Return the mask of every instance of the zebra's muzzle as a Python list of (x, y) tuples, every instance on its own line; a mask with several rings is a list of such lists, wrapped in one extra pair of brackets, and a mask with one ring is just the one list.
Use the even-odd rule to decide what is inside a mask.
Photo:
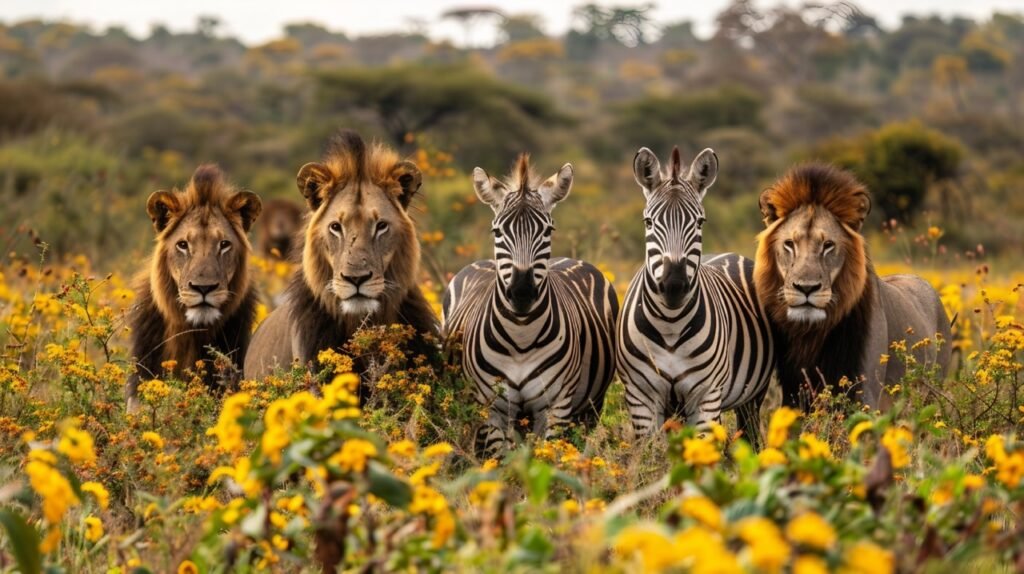
[(537, 298), (539, 293), (532, 269), (522, 270), (514, 268), (512, 274), (506, 293), (507, 298), (512, 304), (514, 311), (518, 313), (527, 313), (533, 305)]
[(658, 286), (663, 299), (666, 306), (670, 308), (677, 308), (682, 305), (683, 299), (689, 288), (686, 271), (686, 263), (684, 259), (679, 261), (666, 261), (663, 265), (662, 274)]

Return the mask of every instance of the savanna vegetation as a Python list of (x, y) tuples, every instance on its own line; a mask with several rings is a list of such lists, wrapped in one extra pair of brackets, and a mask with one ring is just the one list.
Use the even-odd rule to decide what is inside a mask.
[[(252, 47), (221, 33), (216, 18), (202, 18), (192, 33), (172, 33), (158, 25), (144, 38), (62, 22), (0, 22), (0, 571), (109, 572), (349, 571), (1024, 572), (1024, 280), (1020, 255), (1024, 242), (1024, 16), (998, 13), (983, 21), (915, 16), (888, 30), (849, 3), (793, 8), (738, 0), (720, 14), (712, 37), (697, 37), (690, 22), (654, 22), (645, 7), (581, 6), (568, 35), (551, 38), (533, 15), (451, 12), (468, 26), (498, 26), (499, 43), (471, 49), (432, 41), (420, 30), (357, 38), (310, 23), (288, 25), (279, 39)], [(473, 430), (485, 419), (455, 365), (435, 369), (406, 351), (410, 333), (394, 328), (367, 329), (347, 347), (322, 353), (323, 373), (283, 372), (217, 397), (207, 391), (200, 366), (142, 382), (140, 412), (126, 415), (123, 386), (132, 370), (125, 319), (134, 297), (130, 284), (153, 242), (144, 202), (152, 191), (183, 185), (198, 163), (216, 160), (239, 187), (296, 201), (295, 173), (338, 127), (350, 127), (397, 147), (423, 170), (424, 188), (413, 204), (424, 250), (422, 286), (434, 305), (452, 272), (490, 253), (489, 210), (477, 204), (468, 175), (475, 165), (501, 174), (519, 151), (529, 151), (543, 174), (571, 160), (577, 179), (571, 195), (556, 212), (555, 252), (597, 263), (622, 293), (643, 256), (642, 196), (632, 177), (631, 157), (641, 145), (663, 154), (678, 143), (687, 158), (710, 146), (720, 158), (720, 173), (706, 200), (705, 250), (751, 253), (761, 224), (757, 194), (793, 162), (817, 157), (850, 168), (871, 188), (875, 205), (864, 230), (879, 274), (910, 270), (937, 287), (953, 323), (954, 370), (943, 380), (913, 362), (899, 341), (883, 360), (909, 362), (907, 379), (888, 390), (895, 408), (880, 414), (825, 392), (807, 414), (766, 406), (765, 450), (751, 451), (730, 417), (704, 435), (672, 423), (652, 440), (633, 436), (618, 382), (613, 384), (598, 428), (550, 441), (529, 437), (505, 458), (481, 460), (473, 450)], [(294, 265), (257, 256), (253, 261), (266, 317)], [(353, 357), (369, 365), (370, 400), (357, 405)]]

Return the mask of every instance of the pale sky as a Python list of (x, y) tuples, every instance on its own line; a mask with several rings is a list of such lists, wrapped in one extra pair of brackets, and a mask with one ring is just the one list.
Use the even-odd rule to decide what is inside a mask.
[[(511, 14), (530, 13), (540, 15), (548, 34), (563, 34), (569, 27), (571, 9), (589, 0), (536, 0), (413, 0), (173, 0), (167, 3), (148, 0), (0, 0), (0, 21), (7, 23), (29, 18), (63, 19), (78, 23), (86, 23), (100, 29), (113, 24), (124, 26), (135, 35), (146, 36), (153, 23), (162, 23), (174, 31), (193, 30), (198, 15), (216, 15), (224, 22), (222, 33), (238, 37), (248, 43), (258, 43), (280, 36), (283, 25), (290, 22), (312, 21), (350, 35), (358, 35), (411, 30), (410, 20), (417, 19), (427, 22), (430, 35), (435, 39), (449, 39), (461, 45), (466, 38), (464, 30), (454, 22), (439, 20), (440, 13), (454, 7), (494, 7)], [(922, 14), (961, 15), (983, 20), (995, 11), (1024, 13), (1024, 0), (854, 0), (864, 11), (878, 18), (884, 26), (895, 26), (904, 13)], [(728, 4), (730, 0), (656, 0), (655, 19), (660, 23), (690, 20), (696, 22), (698, 34), (706, 35), (713, 31), (713, 16)], [(470, 41), (475, 45), (485, 45), (494, 40), (489, 26), (481, 24)], [(637, 5), (645, 3), (628, 0), (604, 0), (596, 3), (604, 5)], [(758, 6), (776, 5), (776, 0), (759, 0)], [(791, 0), (785, 0), (789, 4), (799, 4)]]

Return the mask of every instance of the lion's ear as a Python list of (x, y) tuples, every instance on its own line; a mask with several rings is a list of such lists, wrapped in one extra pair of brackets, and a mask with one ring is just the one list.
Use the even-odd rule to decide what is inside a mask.
[(761, 192), (759, 199), (759, 204), (765, 226), (769, 226), (779, 218), (776, 208), (771, 201), (772, 189), (768, 188)]
[(635, 155), (633, 164), (634, 168), (634, 175), (636, 182), (642, 187), (645, 197), (661, 185), (662, 179), (660, 171), (661, 167), (656, 155), (649, 148), (643, 147)]
[(159, 233), (166, 229), (172, 217), (176, 214), (180, 207), (179, 201), (175, 193), (167, 191), (156, 191), (150, 195), (147, 201), (147, 212), (153, 224), (155, 231)]
[(501, 182), (491, 177), (481, 167), (475, 167), (473, 173), (473, 178), (474, 188), (478, 196), (482, 202), (491, 207), (494, 212), (498, 213), (501, 208), (508, 193), (507, 187)]
[(864, 222), (871, 210), (872, 204), (870, 197), (867, 193), (864, 193), (859, 196), (860, 203), (858, 207), (858, 221), (856, 222), (855, 229), (860, 232)]
[(300, 192), (306, 200), (311, 210), (317, 210), (326, 197), (333, 183), (333, 175), (325, 165), (318, 163), (312, 162), (304, 165), (300, 169), (296, 178), (296, 183)]
[(232, 196), (228, 202), (228, 209), (232, 212), (238, 214), (242, 222), (243, 229), (248, 232), (254, 222), (258, 217), (262, 210), (262, 202), (258, 195), (250, 191), (239, 191)]
[(718, 158), (714, 151), (710, 148), (706, 148), (694, 159), (691, 165), (687, 179), (691, 184), (695, 186), (702, 198), (706, 192), (716, 180), (719, 168)]
[(411, 161), (402, 161), (395, 165), (391, 172), (391, 177), (398, 183), (401, 188), (401, 193), (399, 200), (403, 208), (407, 208), (413, 198), (422, 185), (422, 174), (418, 167)]

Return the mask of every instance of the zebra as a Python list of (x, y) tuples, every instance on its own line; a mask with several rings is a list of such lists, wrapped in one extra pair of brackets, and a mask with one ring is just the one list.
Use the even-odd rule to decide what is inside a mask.
[(592, 427), (600, 415), (606, 390), (615, 372), (614, 339), (618, 300), (611, 284), (597, 268), (587, 262), (561, 257), (551, 258), (551, 238), (554, 227), (550, 211), (569, 194), (573, 177), (572, 165), (566, 163), (556, 174), (538, 185), (531, 174), (528, 154), (520, 155), (512, 176), (503, 181), (491, 177), (478, 166), (473, 173), (474, 188), (479, 198), (493, 209), (494, 260), (477, 261), (461, 270), (447, 286), (442, 307), (443, 336), (450, 348), (461, 340), (463, 372), (473, 382), (475, 399), (488, 413), (486, 421), (476, 434), (477, 451), (491, 454), (503, 450), (511, 443), (514, 422), (524, 418), (537, 436), (549, 438), (570, 422)]
[(658, 159), (648, 148), (640, 148), (634, 159), (634, 175), (645, 196), (646, 259), (629, 285), (618, 327), (616, 353), (618, 373), (626, 388), (625, 398), (636, 435), (643, 436), (662, 426), (667, 418), (677, 416), (698, 427), (719, 419), (723, 411), (736, 409), (740, 428), (755, 447), (759, 442), (759, 410), (774, 370), (774, 347), (770, 325), (753, 288), (753, 261), (730, 253), (702, 258), (702, 228), (706, 220), (702, 200), (718, 174), (718, 159), (712, 149), (704, 149), (693, 161), (688, 173), (683, 174), (678, 147), (673, 149), (668, 173), (662, 173)]

